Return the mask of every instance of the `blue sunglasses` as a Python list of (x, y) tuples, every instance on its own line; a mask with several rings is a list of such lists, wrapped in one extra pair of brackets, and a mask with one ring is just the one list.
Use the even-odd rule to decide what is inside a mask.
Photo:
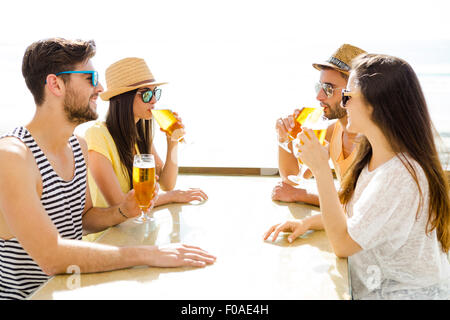
[(98, 83), (98, 72), (96, 71), (63, 71), (65, 72), (61, 72), (54, 74), (57, 76), (61, 74), (91, 74), (92, 76), (91, 80), (92, 82), (93, 87), (96, 87)]

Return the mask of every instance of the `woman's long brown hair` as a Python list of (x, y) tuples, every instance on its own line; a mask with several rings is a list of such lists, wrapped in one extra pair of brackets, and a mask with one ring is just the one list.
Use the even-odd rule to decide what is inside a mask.
[[(355, 75), (355, 84), (361, 91), (363, 98), (373, 109), (371, 117), (373, 122), (380, 128), (389, 142), (392, 149), (411, 174), (419, 189), (420, 195), (420, 201), (419, 210), (424, 202), (423, 195), (413, 166), (404, 155), (408, 155), (420, 165), (424, 172), (428, 181), (429, 195), (429, 208), (426, 232), (430, 232), (436, 229), (437, 237), (444, 252), (448, 252), (450, 247), (450, 199), (449, 184), (438, 156), (433, 133), (437, 133), (433, 126), (419, 81), (414, 71), (406, 61), (395, 57), (385, 55), (365, 54), (355, 59), (352, 69)], [(348, 204), (353, 195), (359, 175), (372, 157), (372, 148), (366, 137), (361, 137), (358, 146), (358, 153), (352, 165), (344, 176), (341, 189), (339, 193), (340, 201), (344, 206)]]
[(133, 103), (137, 90), (133, 90), (113, 97), (110, 100), (109, 108), (106, 117), (106, 125), (116, 145), (123, 168), (128, 176), (131, 189), (132, 187), (132, 173), (135, 144), (137, 144), (140, 154), (151, 153), (152, 137), (152, 120), (139, 120), (136, 124), (134, 118)]

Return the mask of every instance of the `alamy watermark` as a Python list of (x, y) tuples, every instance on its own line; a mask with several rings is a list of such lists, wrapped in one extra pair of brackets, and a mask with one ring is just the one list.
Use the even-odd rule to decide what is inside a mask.
[(71, 265), (67, 268), (66, 273), (71, 274), (66, 281), (66, 285), (69, 290), (71, 290), (76, 289), (81, 287), (81, 270), (79, 266), (77, 265)]
[(374, 265), (369, 265), (366, 270), (366, 273), (369, 275), (365, 282), (366, 287), (371, 291), (374, 290), (379, 289), (381, 284), (381, 270), (378, 266)]

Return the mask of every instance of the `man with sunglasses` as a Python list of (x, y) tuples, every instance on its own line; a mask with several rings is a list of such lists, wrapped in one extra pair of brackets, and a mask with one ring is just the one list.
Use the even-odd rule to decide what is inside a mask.
[(22, 73), (36, 103), (36, 112), (31, 121), (0, 138), (0, 299), (25, 299), (52, 275), (79, 270), (83, 273), (105, 271), (143, 265), (164, 267), (187, 266), (201, 267), (214, 262), (215, 257), (198, 248), (179, 244), (167, 246), (143, 246), (117, 247), (81, 241), (84, 231), (96, 232), (139, 215), (140, 210), (132, 189), (121, 204), (105, 208), (93, 207), (87, 182), (87, 145), (85, 141), (72, 133), (77, 125), (97, 118), (96, 99), (103, 90), (91, 60), (97, 50), (93, 41), (71, 41), (59, 38), (36, 41), (28, 47), (23, 58)]
[[(338, 120), (328, 127), (325, 139), (327, 143), (330, 156), (333, 163), (337, 178), (340, 180), (356, 155), (354, 142), (356, 135), (348, 132), (346, 129), (347, 121), (347, 115), (345, 109), (341, 107), (341, 92), (346, 87), (352, 60), (359, 55), (365, 52), (361, 49), (348, 44), (344, 44), (335, 51), (327, 61), (320, 63), (314, 63), (313, 67), (320, 71), (320, 81), (315, 85), (316, 97), (324, 111), (324, 115), (330, 120), (336, 119)], [(290, 175), (297, 175), (299, 171), (298, 161), (291, 152), (279, 147), (279, 170), (282, 181), (272, 190), (272, 199), (275, 200), (289, 202), (303, 202), (319, 206), (318, 194), (308, 192), (306, 189), (294, 187), (291, 182), (286, 178)], [(276, 128), (279, 140), (283, 141), (287, 139), (288, 132), (295, 126), (295, 120), (302, 110), (296, 109), (293, 114), (287, 117), (278, 119), (276, 123)], [(309, 169), (303, 177), (310, 177)], [(292, 143), (290, 143), (289, 147), (292, 152)]]

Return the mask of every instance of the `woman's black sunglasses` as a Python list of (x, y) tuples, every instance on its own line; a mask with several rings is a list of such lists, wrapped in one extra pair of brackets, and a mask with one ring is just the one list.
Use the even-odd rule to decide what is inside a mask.
[(342, 107), (346, 108), (346, 103), (348, 102), (350, 98), (358, 95), (358, 93), (354, 92), (349, 91), (351, 90), (343, 89), (342, 91), (342, 95), (341, 99), (342, 103)]

